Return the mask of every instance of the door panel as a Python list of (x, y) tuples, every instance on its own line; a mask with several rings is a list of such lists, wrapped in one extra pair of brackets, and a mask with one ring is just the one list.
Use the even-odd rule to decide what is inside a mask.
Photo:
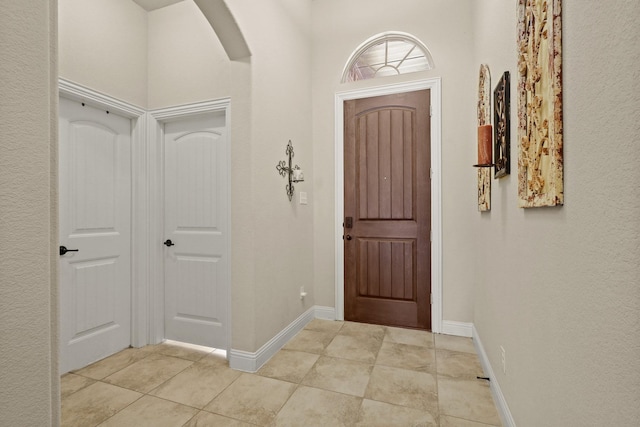
[(366, 322), (426, 329), (430, 329), (430, 151), (429, 90), (355, 100), (345, 102), (345, 217), (353, 217), (353, 226), (345, 229), (345, 319)]
[(413, 266), (415, 240), (403, 240), (399, 239), (382, 241), (370, 239), (358, 239), (358, 258), (359, 270), (357, 276), (359, 295), (365, 297), (382, 297), (410, 301), (414, 300), (415, 270)]
[(224, 126), (224, 114), (212, 114), (165, 124), (165, 236), (176, 245), (165, 247), (165, 336), (169, 339), (226, 349), (227, 294), (228, 290), (227, 217), (227, 145)]
[(131, 125), (129, 119), (73, 101), (60, 98), (60, 153), (59, 157), (60, 219), (60, 244), (79, 251), (60, 255), (61, 373), (81, 367), (125, 348), (130, 345), (130, 296), (131, 292), (130, 269)]

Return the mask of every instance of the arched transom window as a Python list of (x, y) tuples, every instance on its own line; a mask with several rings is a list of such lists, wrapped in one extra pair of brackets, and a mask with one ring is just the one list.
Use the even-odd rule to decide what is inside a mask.
[(342, 83), (379, 77), (402, 74), (426, 70), (434, 68), (433, 60), (428, 49), (421, 41), (409, 34), (398, 32), (386, 32), (377, 35), (367, 40), (358, 47), (352, 54), (344, 69), (342, 79)]

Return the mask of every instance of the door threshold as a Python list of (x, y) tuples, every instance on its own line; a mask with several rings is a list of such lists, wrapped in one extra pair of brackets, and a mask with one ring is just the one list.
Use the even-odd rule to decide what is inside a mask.
[(200, 352), (204, 352), (213, 354), (217, 356), (227, 358), (227, 351), (223, 349), (218, 349), (211, 347), (194, 344), (177, 341), (166, 339), (159, 344), (166, 344), (174, 347), (178, 347), (191, 350), (195, 350)]

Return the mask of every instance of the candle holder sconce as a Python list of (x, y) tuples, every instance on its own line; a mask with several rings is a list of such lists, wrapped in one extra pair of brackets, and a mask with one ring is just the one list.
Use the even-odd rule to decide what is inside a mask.
[(288, 157), (288, 164), (286, 160), (284, 160), (279, 162), (276, 168), (281, 176), (288, 178), (288, 185), (286, 185), (286, 194), (291, 202), (294, 191), (294, 187), (293, 183), (302, 182), (304, 181), (304, 177), (303, 172), (298, 165), (292, 166), (292, 159), (294, 156), (294, 152), (291, 140), (289, 140), (285, 153)]
[(489, 124), (478, 126), (478, 164), (474, 164), (473, 166), (479, 168), (489, 168), (496, 165), (492, 162), (492, 126)]

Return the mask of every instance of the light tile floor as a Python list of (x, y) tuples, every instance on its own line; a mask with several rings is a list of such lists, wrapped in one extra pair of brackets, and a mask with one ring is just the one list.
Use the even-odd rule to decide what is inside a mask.
[(230, 369), (225, 359), (211, 349), (181, 346), (168, 343), (136, 349), (130, 348), (87, 367), (62, 376), (62, 426), (167, 427), (233, 426), (318, 426), (325, 427), (344, 426), (481, 427), (501, 425), (487, 382), (476, 378), (483, 373), (471, 339), (432, 334), (428, 332), (348, 322), (336, 322), (314, 319), (254, 375)]

